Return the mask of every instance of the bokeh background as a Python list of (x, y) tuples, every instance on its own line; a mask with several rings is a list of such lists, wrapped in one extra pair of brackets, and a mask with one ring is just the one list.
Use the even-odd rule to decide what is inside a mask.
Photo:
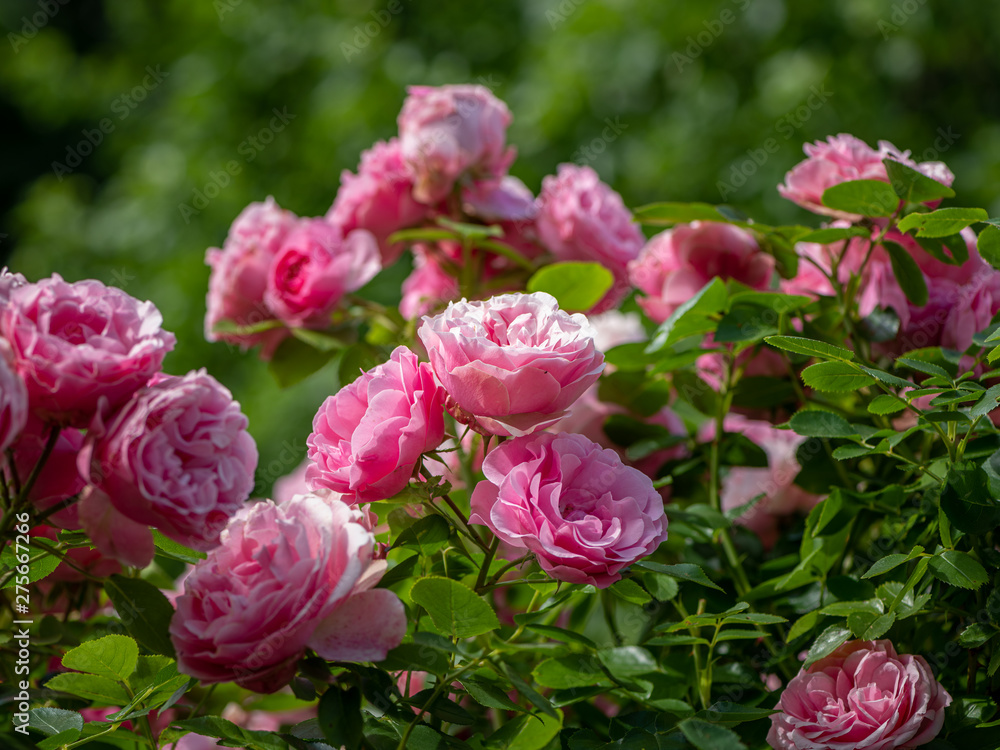
[[(323, 215), (333, 200), (342, 170), (356, 168), (361, 150), (396, 133), (396, 117), (409, 84), (482, 83), (507, 102), (516, 118), (508, 136), (520, 153), (511, 171), (537, 193), (543, 177), (565, 161), (591, 164), (633, 207), (658, 200), (726, 202), (767, 223), (813, 221), (774, 190), (786, 171), (802, 158), (802, 143), (850, 131), (872, 144), (886, 138), (919, 160), (944, 159), (956, 174), (957, 205), (981, 205), (1000, 216), (1000, 3), (977, 0), (841, 0), (835, 3), (780, 0), (274, 0), (1, 0), (0, 9), (0, 124), (5, 130), (0, 178), (0, 261), (34, 279), (58, 272), (68, 279), (96, 278), (156, 303), (179, 342), (166, 367), (175, 374), (203, 366), (232, 389), (243, 405), (261, 449), (260, 486), (293, 469), (303, 455), (314, 409), (339, 385), (331, 368), (281, 391), (256, 356), (203, 340), (208, 247), (221, 244), (229, 225), (246, 203), (270, 196), (301, 215)], [(391, 301), (407, 271), (405, 261), (376, 282), (370, 293)]]

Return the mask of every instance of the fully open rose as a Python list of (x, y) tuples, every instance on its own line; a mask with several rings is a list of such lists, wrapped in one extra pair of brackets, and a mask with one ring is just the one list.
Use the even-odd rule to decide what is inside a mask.
[(397, 595), (387, 590), (373, 588), (385, 571), (385, 562), (373, 559), (374, 537), (361, 522), (362, 512), (339, 501), (301, 494), (279, 506), (269, 501), (252, 504), (238, 514), (223, 533), (220, 545), (187, 576), (170, 628), (180, 671), (208, 683), (232, 681), (257, 692), (272, 692), (287, 684), (307, 646), (325, 659), (339, 661), (379, 661), (401, 641), (406, 629), (405, 611)]
[(662, 500), (649, 478), (638, 470), (625, 466), (615, 451), (604, 448), (579, 434), (541, 434), (509, 440), (488, 454), (482, 467), (487, 480), (479, 483), (473, 493), (471, 522), (488, 526), (504, 543), (535, 553), (540, 567), (557, 580), (607, 587), (621, 578), (619, 570), (652, 553), (667, 537), (667, 523)]
[(459, 302), (450, 304), (444, 312), (432, 318), (425, 317), (418, 334), (428, 352), (435, 374), (459, 409), (475, 420), (483, 431), (505, 436), (528, 434), (555, 423), (587, 388), (597, 380), (604, 368), (604, 357), (595, 347), (593, 329), (584, 315), (563, 313), (551, 295), (540, 293), (501, 295), (482, 302)]
[(847, 642), (829, 656), (802, 670), (782, 692), (768, 737), (769, 744), (777, 750), (890, 750), (894, 748), (916, 748), (929, 742), (939, 733), (944, 720), (944, 710), (952, 701), (951, 696), (935, 679), (926, 660), (922, 656), (899, 655), (889, 640)]

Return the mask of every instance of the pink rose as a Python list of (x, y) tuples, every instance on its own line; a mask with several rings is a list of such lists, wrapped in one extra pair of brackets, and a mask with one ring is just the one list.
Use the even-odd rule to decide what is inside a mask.
[(645, 241), (639, 227), (633, 222), (631, 213), (625, 206), (620, 195), (602, 182), (593, 168), (571, 164), (560, 164), (557, 175), (544, 177), (538, 203), (537, 229), (542, 242), (559, 261), (601, 262), (614, 276), (615, 284), (591, 312), (602, 312), (615, 307), (628, 292), (628, 263), (638, 257)]
[(402, 284), (402, 297), (399, 307), (400, 312), (406, 320), (412, 320), (432, 312), (445, 302), (456, 299), (459, 295), (459, 290), (457, 278), (444, 270), (438, 257), (430, 251), (427, 245), (419, 243), (413, 247), (414, 257), (414, 269)]
[(405, 347), (398, 347), (391, 355), (389, 361), (364, 373), (352, 383), (324, 401), (314, 419), (312, 432), (307, 441), (309, 458), (312, 463), (307, 470), (307, 481), (315, 488), (326, 488), (349, 495), (357, 501), (374, 501), (389, 498), (405, 488), (423, 452), (435, 449), (444, 440), (443, 393), (435, 381), (430, 367)]
[(434, 204), (448, 196), (457, 180), (467, 175), (472, 179), (478, 179), (503, 176), (515, 155), (514, 149), (506, 146), (506, 130), (512, 118), (507, 106), (481, 85), (449, 85), (440, 87), (411, 86), (398, 119), (401, 150), (415, 177), (414, 198), (424, 204)]
[(103, 400), (113, 409), (125, 401), (160, 369), (164, 357), (175, 345), (174, 335), (161, 329), (162, 317), (152, 302), (140, 302), (119, 289), (94, 280), (67, 283), (57, 274), (36, 283), (14, 288), (10, 293), (9, 302), (0, 312), (0, 334), (10, 342), (17, 371), (26, 383), (31, 410), (43, 419), (83, 427), (97, 411), (99, 401)]
[(395, 232), (421, 223), (427, 215), (428, 207), (412, 198), (414, 175), (404, 160), (399, 141), (394, 138), (386, 142), (379, 141), (362, 154), (357, 176), (346, 170), (341, 173), (341, 183), (335, 200), (326, 217), (333, 224), (340, 227), (346, 235), (356, 229), (366, 229), (378, 240), (383, 265), (389, 266), (403, 253), (404, 245), (400, 243), (389, 245), (386, 239)]
[(505, 441), (487, 455), (482, 468), (487, 480), (479, 483), (472, 494), (470, 522), (487, 526), (504, 542), (534, 553), (542, 569), (555, 579), (575, 583), (591, 583), (603, 589), (621, 578), (619, 570), (652, 553), (667, 537), (667, 523), (662, 500), (647, 476), (625, 465), (614, 451), (604, 449), (581, 435), (544, 433)]
[(256, 692), (273, 692), (289, 682), (306, 647), (330, 661), (379, 661), (402, 640), (407, 624), (404, 607), (394, 592), (373, 588), (385, 570), (386, 562), (373, 559), (374, 537), (359, 521), (360, 512), (341, 502), (302, 494), (280, 506), (268, 501), (247, 505), (234, 517), (222, 535), (221, 544), (199, 563), (186, 580), (169, 630), (178, 655), (178, 670), (208, 683), (231, 681)]
[(14, 365), (12, 353), (9, 346), (4, 340), (0, 338), (0, 454), (10, 446), (26, 426), (29, 412), (28, 392), (24, 382), (18, 374)]
[[(87, 485), (77, 470), (77, 459), (84, 440), (82, 431), (72, 428), (62, 428), (53, 448), (28, 497), (31, 503), (39, 510), (46, 510), (82, 492)], [(15, 467), (22, 481), (29, 475), (41, 457), (52, 427), (34, 415), (30, 415), (24, 430), (12, 446)], [(49, 517), (45, 523), (65, 529), (72, 530), (80, 528), (77, 505), (71, 505)]]
[(264, 301), (280, 320), (290, 327), (328, 328), (331, 322), (331, 314), (345, 293), (357, 290), (373, 278), (381, 269), (378, 245), (371, 233), (363, 229), (355, 230), (342, 237), (340, 229), (322, 219), (304, 219), (289, 232), (272, 262), (268, 275)]
[(952, 703), (952, 697), (936, 680), (923, 656), (899, 655), (889, 640), (847, 642), (829, 656), (800, 671), (781, 694), (767, 739), (772, 748), (779, 750), (843, 750), (856, 748), (883, 750), (916, 748), (929, 742), (940, 732), (944, 719), (944, 709)]
[(444, 312), (432, 318), (424, 318), (418, 334), (426, 349), (436, 376), (465, 418), (472, 417), (482, 429), (497, 435), (523, 435), (539, 430), (558, 421), (577, 398), (598, 379), (604, 368), (604, 357), (595, 347), (593, 330), (585, 315), (561, 312), (553, 296), (543, 293), (501, 295), (482, 302), (459, 302), (450, 304)]
[(298, 218), (291, 212), (280, 208), (270, 196), (265, 203), (252, 203), (243, 210), (233, 223), (222, 249), (210, 248), (206, 255), (206, 263), (211, 267), (205, 324), (205, 336), (210, 341), (225, 341), (245, 349), (263, 343), (262, 357), (268, 358), (288, 332), (278, 326), (271, 330), (250, 334), (215, 331), (215, 327), (222, 321), (229, 321), (236, 325), (245, 327), (257, 325), (275, 319), (275, 313), (263, 302), (272, 263), (285, 238), (298, 222)]
[(8, 271), (7, 267), (0, 268), (0, 304), (7, 305), (11, 292), (18, 287), (27, 286), (29, 282), (26, 279), (22, 274)]
[[(81, 619), (88, 619), (98, 613), (102, 606), (100, 599), (101, 587), (91, 582), (87, 577), (104, 578), (122, 571), (121, 565), (115, 560), (106, 557), (97, 550), (89, 548), (75, 548), (62, 551), (72, 566), (64, 562), (60, 563), (51, 574), (33, 584), (39, 596), (32, 600), (39, 612), (65, 617), (66, 612), (78, 612)], [(44, 524), (31, 529), (31, 536), (57, 541), (59, 529)]]
[(804, 144), (803, 149), (809, 158), (794, 167), (786, 174), (785, 183), (777, 187), (782, 196), (815, 213), (854, 220), (861, 217), (822, 206), (822, 194), (826, 189), (842, 182), (865, 179), (889, 182), (883, 159), (891, 158), (904, 164), (939, 182), (950, 186), (955, 178), (953, 174), (942, 162), (925, 162), (918, 164), (911, 159), (909, 151), (901, 152), (888, 141), (880, 141), (878, 150), (873, 149), (860, 139), (848, 134), (842, 134), (811, 144)]
[(477, 182), (465, 187), (462, 192), (463, 209), (466, 213), (488, 222), (505, 221), (529, 221), (537, 215), (537, 209), (534, 196), (519, 178), (507, 175), (498, 180), (490, 180)]
[(632, 283), (647, 295), (637, 300), (651, 319), (658, 323), (665, 321), (675, 309), (688, 300), (714, 278), (731, 279), (757, 290), (769, 290), (775, 267), (774, 258), (762, 251), (753, 235), (744, 229), (724, 223), (696, 221), (686, 225), (678, 225), (655, 236), (645, 245), (639, 258), (628, 264)]
[(106, 422), (96, 419), (89, 430), (77, 463), (81, 474), (94, 485), (81, 501), (80, 518), (99, 550), (135, 566), (147, 565), (153, 554), (149, 525), (181, 543), (203, 551), (218, 545), (220, 531), (251, 494), (257, 461), (256, 443), (247, 431), (247, 419), (227, 389), (201, 369), (181, 377), (160, 375)]

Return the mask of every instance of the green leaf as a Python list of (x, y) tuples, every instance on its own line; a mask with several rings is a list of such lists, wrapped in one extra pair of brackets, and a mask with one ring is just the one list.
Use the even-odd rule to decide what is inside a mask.
[(727, 616), (722, 622), (723, 625), (732, 624), (775, 624), (787, 622), (786, 618), (775, 615), (763, 613), (746, 612)]
[(331, 685), (319, 700), (318, 713), (319, 725), (328, 744), (337, 747), (345, 746), (350, 748), (359, 747), (363, 736), (363, 719), (361, 711), (361, 691), (357, 686), (344, 690), (337, 685)]
[(988, 213), (982, 208), (945, 208), (927, 213), (912, 213), (900, 220), (898, 227), (900, 231), (906, 232), (917, 228), (916, 237), (943, 237), (956, 234), (966, 227), (978, 222), (988, 220)]
[(896, 194), (902, 199), (912, 203), (921, 203), (954, 197), (955, 193), (953, 189), (937, 181), (906, 165), (892, 159), (888, 158), (883, 160), (892, 187)]
[(157, 587), (141, 579), (129, 578), (114, 573), (106, 583), (106, 591), (128, 633), (145, 648), (154, 653), (176, 658), (176, 654), (169, 633), (169, 623), (174, 614), (174, 609), (167, 598)]
[(806, 242), (822, 244), (826, 244), (847, 239), (854, 237), (871, 237), (871, 232), (867, 228), (855, 226), (847, 227), (830, 227), (812, 231), (806, 234), (796, 238), (796, 242)]
[(341, 339), (321, 331), (303, 328), (290, 328), (292, 336), (311, 347), (321, 352), (332, 352), (343, 349), (347, 346), (346, 342)]
[(787, 640), (790, 642), (807, 633), (817, 626), (822, 618), (822, 614), (816, 609), (801, 616), (792, 626), (789, 630)]
[(746, 706), (727, 701), (720, 701), (713, 704), (703, 712), (699, 712), (695, 718), (699, 718), (704, 714), (708, 715), (718, 723), (724, 723), (729, 726), (764, 719), (778, 712), (775, 710)]
[(680, 721), (677, 726), (692, 745), (699, 750), (747, 750), (747, 746), (742, 742), (736, 733), (725, 727), (695, 718), (690, 718)]
[(820, 391), (827, 392), (847, 392), (854, 391), (874, 383), (875, 379), (871, 376), (859, 371), (857, 367), (846, 362), (836, 361), (829, 361), (811, 365), (802, 371), (802, 379), (805, 384)]
[(219, 716), (202, 716), (197, 718), (175, 721), (170, 725), (204, 736), (220, 738), (230, 747), (244, 748), (246, 750), (287, 750), (288, 744), (273, 732), (250, 730), (246, 730)]
[(928, 300), (928, 291), (924, 275), (917, 264), (908, 251), (899, 244), (889, 241), (883, 241), (882, 244), (889, 253), (893, 273), (897, 282), (910, 302), (919, 307), (926, 305)]
[(601, 664), (593, 655), (585, 654), (574, 654), (565, 656), (549, 658), (542, 661), (531, 673), (538, 684), (547, 687), (562, 689), (600, 685), (605, 686), (611, 686), (612, 682), (604, 673), (601, 668)]
[(568, 312), (586, 312), (601, 300), (614, 283), (613, 273), (601, 264), (590, 262), (564, 262), (548, 265), (540, 269), (527, 282), (527, 292), (546, 292), (555, 297), (561, 309)]
[(857, 639), (872, 640), (880, 638), (887, 632), (895, 621), (895, 613), (891, 611), (885, 614), (880, 614), (871, 612), (859, 611), (849, 615), (847, 619), (848, 626)]
[[(558, 734), (562, 728), (562, 716), (558, 714), (555, 718), (548, 716), (527, 716), (524, 722), (508, 743), (496, 747), (502, 747), (506, 750), (542, 750), (547, 747)], [(499, 732), (490, 737), (495, 737)]]
[(138, 647), (135, 641), (125, 636), (117, 635), (110, 635), (98, 639), (86, 642), (66, 653), (62, 659), (62, 664), (65, 668), (124, 681), (136, 669), (138, 654)]
[(958, 644), (965, 648), (977, 648), (983, 645), (997, 634), (997, 629), (993, 626), (982, 623), (972, 623), (958, 636)]
[(758, 341), (767, 336), (777, 334), (779, 330), (776, 325), (776, 320), (767, 308), (754, 305), (733, 303), (729, 312), (725, 314), (719, 322), (714, 337), (715, 343), (741, 343)]
[(500, 687), (495, 683), (470, 677), (471, 678), (462, 678), (461, 682), (473, 700), (485, 707), (508, 710), (525, 711), (522, 707), (510, 700), (505, 690)]
[(978, 236), (977, 241), (977, 248), (981, 257), (995, 269), (1000, 269), (1000, 228), (994, 225), (990, 224), (983, 229)]
[(281, 341), (268, 363), (268, 369), (281, 388), (287, 388), (303, 380), (321, 369), (330, 362), (340, 356), (342, 350), (322, 351), (293, 336)]
[[(29, 564), (28, 571), (28, 582), (33, 583), (46, 577), (58, 567), (61, 561), (59, 557), (48, 553), (46, 556)], [(7, 570), (15, 570), (18, 565), (14, 544), (6, 544), (0, 556), (0, 566)], [(18, 581), (19, 576), (13, 575), (2, 588), (9, 589), (14, 588)], [(29, 554), (32, 558), (43, 551), (42, 550), (32, 545)]]
[(645, 587), (656, 600), (663, 602), (671, 600), (679, 594), (679, 586), (675, 578), (668, 576), (649, 572), (643, 575), (643, 580)]
[(499, 627), (499, 622), (492, 608), (468, 587), (451, 579), (440, 577), (427, 577), (416, 582), (411, 591), (412, 600), (424, 608), (431, 617), (436, 627), (442, 632), (454, 638), (468, 638), (490, 632)]
[(38, 741), (35, 745), (36, 750), (61, 750), (70, 745), (82, 735), (81, 731), (75, 728), (71, 728), (47, 737), (43, 740)]
[(890, 184), (877, 180), (854, 180), (840, 183), (827, 188), (823, 193), (821, 201), (824, 206), (848, 213), (871, 217), (886, 217), (891, 215), (899, 205), (900, 200)]
[(547, 715), (557, 720), (561, 721), (561, 714), (556, 711), (549, 700), (532, 688), (518, 673), (518, 672), (505, 662), (500, 663), (504, 673), (511, 682), (519, 694), (523, 696), (537, 708)]
[(273, 318), (249, 325), (239, 325), (235, 321), (228, 319), (223, 319), (218, 321), (214, 324), (212, 329), (213, 333), (229, 333), (243, 336), (247, 336), (283, 327), (284, 325), (281, 321)]
[(1000, 385), (994, 385), (981, 394), (979, 399), (969, 410), (969, 416), (973, 419), (979, 418), (987, 415), (1000, 405)]
[(940, 580), (955, 586), (966, 589), (977, 589), (989, 580), (988, 574), (981, 564), (967, 554), (956, 550), (946, 550), (929, 559), (929, 567), (932, 574)]
[(207, 558), (207, 554), (187, 547), (165, 536), (158, 529), (152, 529), (154, 544), (156, 548), (162, 556), (175, 560), (193, 565)]
[(503, 236), (503, 229), (497, 225), (488, 225), (460, 222), (441, 216), (436, 219), (438, 224), (452, 231), (461, 239), (477, 240), (478, 239)]
[(865, 366), (860, 366), (861, 370), (874, 378), (883, 384), (898, 388), (917, 388), (916, 384), (912, 382), (878, 369)]
[(72, 694), (110, 706), (123, 706), (128, 704), (131, 699), (122, 685), (114, 678), (76, 672), (58, 673), (46, 683), (46, 688)]
[(659, 669), (657, 662), (649, 651), (637, 646), (623, 646), (615, 648), (603, 649), (598, 651), (597, 655), (601, 662), (613, 676), (624, 682), (637, 675), (655, 672)]
[(40, 707), (29, 710), (29, 726), (41, 732), (47, 736), (51, 736), (72, 730), (82, 731), (84, 722), (83, 717), (78, 712), (48, 707)]
[(698, 565), (686, 563), (667, 565), (650, 561), (638, 561), (633, 566), (643, 569), (718, 590), (723, 591), (721, 587), (710, 580)]
[(888, 394), (881, 394), (874, 398), (867, 407), (869, 412), (878, 415), (884, 415), (896, 413), (906, 408), (906, 402), (898, 397)]
[(402, 671), (417, 670), (437, 674), (442, 674), (450, 670), (449, 653), (428, 644), (408, 642), (400, 645), (388, 652), (385, 660), (379, 662), (379, 666), (388, 671)]
[(448, 545), (451, 529), (447, 521), (438, 515), (430, 515), (418, 520), (398, 534), (392, 548), (407, 547), (417, 549), (421, 555), (428, 556)]
[(698, 220), (707, 221), (725, 221), (726, 217), (719, 213), (716, 207), (709, 204), (701, 203), (661, 202), (638, 207), (634, 211), (634, 219), (639, 223), (656, 226), (666, 226)]
[(689, 336), (705, 334), (714, 331), (717, 324), (711, 317), (717, 315), (725, 310), (728, 303), (728, 293), (724, 282), (716, 277), (695, 294), (692, 298), (683, 303), (660, 325), (647, 349), (647, 353), (655, 353)]
[(850, 638), (851, 631), (839, 623), (828, 627), (817, 637), (809, 651), (804, 666), (809, 667), (815, 662), (829, 655)]
[(626, 578), (616, 582), (610, 586), (608, 590), (617, 597), (623, 600), (639, 606), (643, 606), (651, 602), (652, 598), (649, 593), (642, 589), (637, 582), (631, 579)]
[(890, 554), (876, 561), (862, 577), (862, 579), (872, 578), (884, 574), (905, 563), (918, 557), (923, 554), (924, 550), (922, 546), (916, 545), (908, 555), (898, 554)]
[(788, 424), (796, 434), (807, 437), (834, 438), (849, 438), (858, 436), (858, 430), (850, 425), (845, 419), (833, 413), (821, 410), (805, 410), (795, 413)]
[(850, 350), (824, 342), (802, 337), (780, 335), (782, 336), (770, 336), (764, 339), (769, 344), (777, 348), (796, 353), (816, 357), (822, 359), (829, 359), (845, 361), (852, 361), (855, 355)]
[(997, 469), (1000, 464), (1000, 450), (989, 457), (981, 466), (972, 461), (964, 461), (954, 464), (949, 470), (945, 484), (941, 491), (940, 506), (954, 527), (967, 533), (978, 535), (988, 533), (1000, 525), (1000, 503), (996, 499), (996, 489), (1000, 489), (1000, 477), (997, 473)]

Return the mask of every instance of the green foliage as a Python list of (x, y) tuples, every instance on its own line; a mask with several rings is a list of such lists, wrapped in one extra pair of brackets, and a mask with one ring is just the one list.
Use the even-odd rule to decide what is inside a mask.
[(561, 309), (571, 312), (589, 311), (605, 294), (612, 286), (614, 279), (610, 271), (602, 265), (596, 263), (568, 262), (548, 265), (538, 271), (529, 279), (526, 287), (528, 292), (546, 292), (555, 297)]

